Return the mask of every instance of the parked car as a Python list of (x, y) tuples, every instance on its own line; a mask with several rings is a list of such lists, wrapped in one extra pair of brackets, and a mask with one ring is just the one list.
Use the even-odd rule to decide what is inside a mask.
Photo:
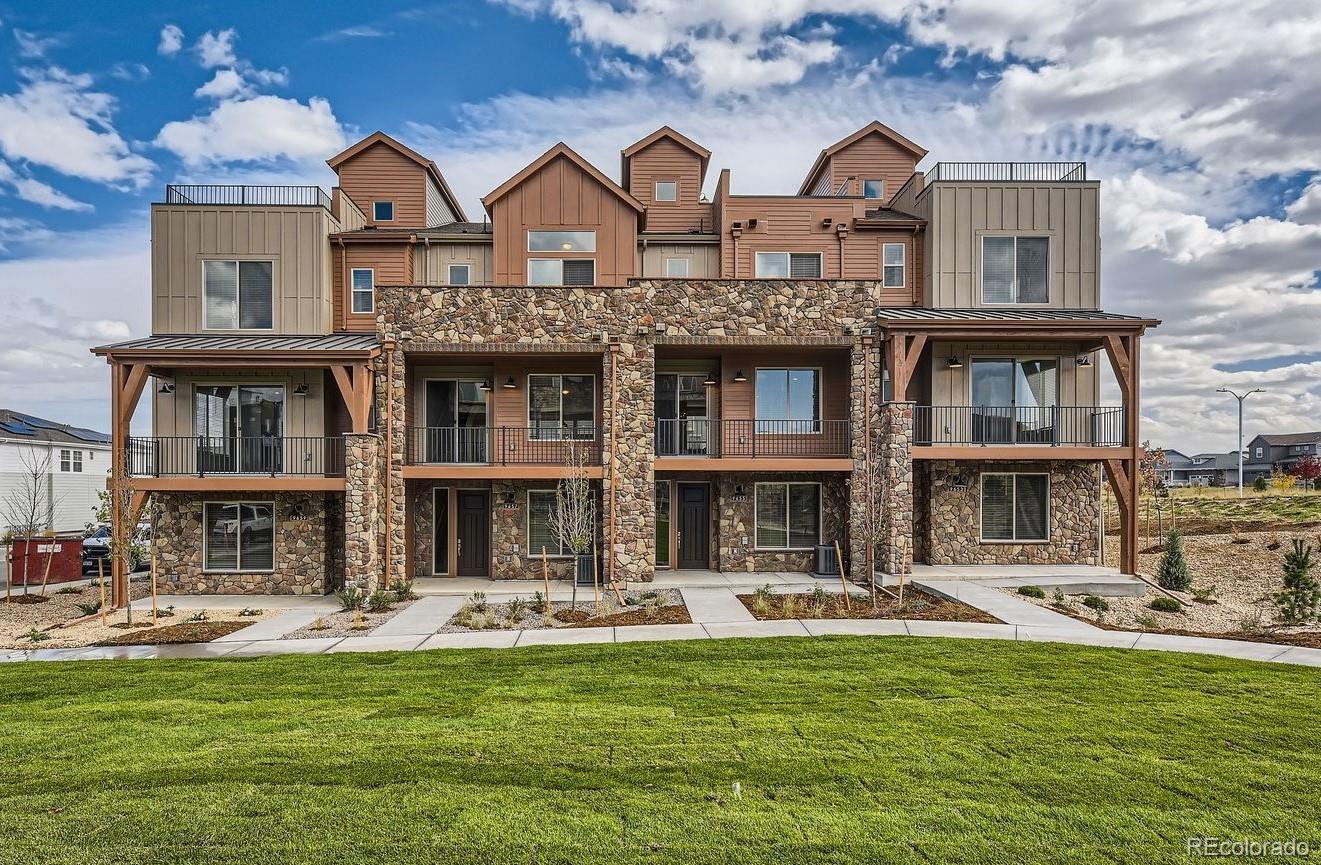
[[(98, 561), (104, 561), (104, 572), (108, 575), (110, 570), (109, 549), (111, 530), (110, 525), (102, 524), (91, 531), (83, 538), (82, 569), (84, 573), (97, 572)], [(136, 556), (131, 560), (131, 571), (137, 571), (146, 566), (150, 559), (149, 552), (152, 541), (149, 525), (143, 524), (137, 527), (134, 536), (135, 543), (148, 553), (140, 558)]]

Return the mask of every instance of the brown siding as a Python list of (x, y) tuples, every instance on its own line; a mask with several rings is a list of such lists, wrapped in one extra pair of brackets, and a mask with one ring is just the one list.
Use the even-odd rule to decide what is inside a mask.
[[(701, 162), (697, 155), (668, 138), (661, 138), (632, 157), (629, 170), (630, 184), (629, 192), (646, 207), (645, 229), (650, 232), (668, 232), (711, 231), (713, 227), (713, 212), (710, 204), (701, 204)], [(675, 181), (678, 185), (676, 202), (654, 202), (654, 190), (656, 181)]]
[(427, 223), (426, 191), (427, 179), (426, 171), (422, 166), (383, 143), (376, 143), (340, 164), (338, 169), (340, 186), (363, 211), (368, 225), (377, 225), (373, 220), (373, 201), (392, 200), (395, 204), (395, 217), (393, 221), (378, 224), (387, 227), (424, 227)]
[(590, 257), (586, 254), (528, 253), (526, 232), (530, 229), (593, 229), (597, 231), (596, 252), (590, 256), (596, 260), (596, 285), (621, 286), (634, 276), (637, 242), (637, 215), (635, 210), (566, 157), (553, 159), (497, 201), (492, 208), (494, 282), (503, 285), (526, 285), (527, 258)]
[(880, 134), (875, 133), (866, 136), (835, 153), (829, 160), (832, 193), (837, 191), (849, 176), (853, 177), (846, 194), (861, 196), (863, 192), (862, 179), (884, 179), (886, 199), (895, 194), (912, 174), (917, 162), (911, 153)]
[(374, 331), (376, 326), (376, 314), (351, 314), (350, 289), (349, 274), (353, 268), (374, 268), (375, 285), (406, 285), (412, 283), (411, 251), (408, 244), (361, 243), (335, 247), (333, 251), (335, 256), (334, 299), (335, 330), (352, 331)]

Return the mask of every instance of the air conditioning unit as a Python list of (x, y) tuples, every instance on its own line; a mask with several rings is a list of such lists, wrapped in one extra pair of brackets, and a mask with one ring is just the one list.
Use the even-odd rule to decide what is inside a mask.
[(815, 564), (813, 572), (814, 576), (831, 577), (838, 577), (840, 573), (839, 564), (834, 546), (827, 544), (820, 544), (815, 547)]

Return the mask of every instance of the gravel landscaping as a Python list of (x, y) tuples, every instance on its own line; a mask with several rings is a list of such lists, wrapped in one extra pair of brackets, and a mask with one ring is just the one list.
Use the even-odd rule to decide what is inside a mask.
[(438, 633), (467, 633), (486, 630), (537, 630), (557, 628), (602, 627), (661, 624), (687, 624), (691, 621), (679, 590), (666, 589), (626, 594), (622, 606), (612, 592), (603, 593), (599, 609), (588, 590), (586, 600), (580, 600), (575, 604), (568, 602), (553, 602), (551, 615), (544, 614), (539, 602), (520, 599), (499, 603), (491, 602), (479, 593), (469, 598), (467, 604), (440, 629)]
[(354, 610), (344, 610), (324, 615), (307, 625), (284, 635), (285, 639), (317, 638), (363, 636), (396, 616), (417, 600), (416, 599), (394, 602), (388, 610), (376, 612), (362, 609), (360, 620)]
[(906, 589), (903, 603), (887, 594), (879, 594), (875, 608), (869, 595), (850, 593), (847, 605), (842, 594), (819, 587), (811, 593), (777, 593), (768, 586), (754, 593), (736, 596), (758, 620), (829, 619), (891, 619), (999, 623), (999, 619), (968, 605), (938, 597), (910, 586)]

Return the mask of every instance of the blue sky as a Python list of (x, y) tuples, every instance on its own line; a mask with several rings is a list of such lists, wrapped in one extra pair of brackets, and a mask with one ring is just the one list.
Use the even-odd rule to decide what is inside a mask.
[(164, 11), (157, 5), (0, 2), (0, 287), (11, 321), (0, 332), (0, 404), (83, 424), (106, 425), (105, 367), (85, 354), (88, 345), (147, 332), (147, 207), (170, 181), (330, 183), (323, 159), (361, 135), (383, 128), (437, 160), (471, 214), (480, 214), (477, 199), (557, 140), (565, 140), (613, 176), (621, 147), (666, 122), (713, 150), (713, 168), (731, 167), (736, 191), (792, 192), (820, 147), (875, 118), (931, 149), (931, 159), (1084, 159), (1103, 182), (1103, 292), (1106, 309), (1158, 316), (1167, 323), (1146, 341), (1143, 434), (1180, 450), (1229, 450), (1235, 415), (1213, 392), (1218, 385), (1266, 387), (1253, 423), (1321, 428), (1321, 295), (1316, 288), (1321, 259), (1321, 94), (1313, 79), (1321, 63), (1321, 9), (1284, 0), (1040, 0), (1029, 8), (990, 0), (509, 0), (427, 3), (211, 3)]

